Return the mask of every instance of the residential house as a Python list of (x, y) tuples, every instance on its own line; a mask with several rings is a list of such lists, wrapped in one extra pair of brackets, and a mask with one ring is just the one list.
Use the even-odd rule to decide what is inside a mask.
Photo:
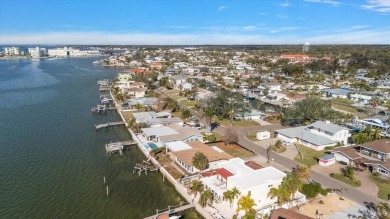
[[(258, 210), (262, 209), (266, 210), (267, 206), (274, 205), (278, 198), (272, 198), (268, 196), (268, 194), (271, 188), (278, 188), (278, 186), (282, 184), (283, 179), (287, 174), (273, 167), (263, 167), (252, 161), (248, 161), (246, 162), (240, 158), (234, 158), (227, 161), (218, 163), (216, 170), (207, 172), (200, 175), (204, 177), (200, 179), (205, 187), (206, 188), (210, 189), (214, 196), (216, 201), (223, 202), (223, 193), (228, 190), (235, 188), (238, 189), (241, 195), (246, 195), (250, 193), (252, 198), (256, 204), (254, 208)], [(297, 198), (299, 203), (305, 202), (305, 197), (298, 192), (295, 197)], [(237, 205), (237, 198), (232, 205), (234, 210)], [(296, 201), (292, 204), (295, 205)]]
[(222, 78), (225, 83), (228, 84), (233, 85), (235, 83), (235, 79), (230, 77), (224, 76)]
[(321, 90), (321, 91), (325, 97), (330, 98), (338, 98), (347, 99), (349, 94), (353, 91), (352, 90), (344, 88), (337, 88), (333, 89), (329, 89)]
[(136, 123), (145, 123), (151, 126), (152, 127), (158, 127), (164, 125), (176, 124), (181, 126), (183, 125), (183, 121), (178, 117), (171, 117), (170, 113), (165, 111), (157, 113), (153, 111), (148, 111), (150, 112), (143, 112), (133, 113), (134, 118), (136, 119)]
[(148, 141), (152, 141), (160, 144), (164, 144), (168, 142), (179, 141), (187, 142), (194, 141), (199, 141), (203, 142), (203, 140), (204, 136), (202, 135), (200, 130), (191, 127), (174, 124), (166, 125), (168, 126), (163, 125), (156, 127), (144, 128), (142, 129), (143, 135)]
[(268, 89), (270, 93), (274, 93), (281, 92), (282, 90), (282, 85), (279, 83), (275, 81), (272, 81), (272, 82), (261, 84), (267, 89)]
[(319, 151), (324, 149), (329, 146), (335, 146), (338, 144), (344, 145), (348, 145), (348, 139), (352, 136), (348, 129), (335, 124), (333, 124), (328, 121), (317, 121), (308, 126), (297, 127), (277, 130), (275, 131), (277, 134), (277, 138), (291, 143), (296, 142), (313, 149)]
[(263, 119), (268, 116), (267, 115), (267, 114), (262, 113), (261, 111), (256, 110), (252, 110), (250, 111), (245, 111), (241, 113), (236, 113), (234, 116), (235, 119), (246, 120), (252, 120), (257, 119), (255, 120)]
[(371, 172), (380, 174), (387, 177), (390, 177), (390, 140), (388, 139), (380, 139), (382, 140), (378, 140), (361, 144), (360, 147), (360, 153), (365, 160), (364, 163), (368, 168)]
[(129, 108), (132, 109), (133, 109), (139, 104), (143, 106), (155, 106), (157, 104), (158, 100), (157, 98), (153, 97), (145, 97), (141, 98), (135, 98), (129, 99), (128, 104)]
[(175, 89), (179, 89), (181, 87), (179, 86), (186, 82), (187, 78), (181, 75), (176, 75), (172, 77), (171, 80), (173, 82), (174, 86)]
[(170, 156), (175, 162), (183, 168), (189, 173), (191, 174), (201, 171), (195, 167), (192, 162), (194, 155), (199, 152), (202, 153), (206, 156), (208, 160), (208, 164), (206, 169), (215, 169), (220, 162), (228, 160), (234, 157), (221, 150), (216, 150), (200, 141), (193, 141), (185, 143), (180, 141), (171, 142), (165, 143)]
[(313, 218), (300, 213), (294, 211), (289, 209), (284, 208), (280, 208), (273, 211), (272, 212), (270, 219), (315, 219)]
[(357, 149), (354, 147), (339, 147), (331, 151), (331, 154), (335, 157), (336, 161), (343, 162), (347, 164), (347, 165), (358, 166), (362, 161), (362, 157), (357, 153)]

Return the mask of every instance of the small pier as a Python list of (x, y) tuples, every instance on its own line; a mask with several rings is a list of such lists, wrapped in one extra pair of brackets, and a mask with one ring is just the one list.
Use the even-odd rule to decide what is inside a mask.
[(167, 215), (172, 214), (178, 212), (180, 212), (188, 209), (193, 208), (196, 206), (192, 203), (185, 205), (184, 206), (182, 202), (179, 205), (175, 206), (168, 206), (168, 208), (160, 210), (158, 209), (156, 209), (156, 214), (152, 216), (144, 218), (145, 219), (157, 219), (160, 215), (169, 214)]
[(146, 172), (145, 173), (147, 176), (147, 171), (158, 171), (159, 169), (159, 167), (151, 163), (149, 158), (149, 160), (145, 161), (145, 160), (141, 163), (136, 163), (134, 168), (133, 169), (133, 174), (137, 172), (138, 172), (139, 176), (140, 176), (142, 172)]
[(108, 112), (106, 111), (116, 110), (117, 108), (113, 106), (107, 106), (103, 104), (100, 104), (95, 107), (91, 108), (91, 112), (94, 113), (98, 113), (100, 114)]
[(117, 152), (119, 152), (122, 156), (123, 152), (124, 146), (122, 142), (117, 142), (113, 143), (110, 143), (105, 145), (106, 149), (106, 152), (110, 154)]
[(119, 122), (111, 122), (100, 124), (95, 124), (95, 126), (96, 130), (100, 130), (100, 129), (113, 127), (123, 125), (125, 125), (125, 122), (121, 121), (117, 121)]
[(111, 87), (109, 86), (100, 86), (99, 89), (100, 92), (109, 91), (110, 91)]

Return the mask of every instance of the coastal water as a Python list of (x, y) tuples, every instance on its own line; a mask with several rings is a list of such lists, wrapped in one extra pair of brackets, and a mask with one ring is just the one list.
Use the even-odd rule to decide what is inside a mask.
[[(97, 79), (114, 78), (119, 69), (107, 68), (90, 64), (98, 58), (69, 58), (54, 60), (0, 60), (0, 218), (142, 218), (154, 214), (156, 209), (178, 204), (182, 199), (168, 182), (163, 182), (161, 174), (157, 173), (144, 174), (140, 176), (132, 173), (134, 164), (144, 159), (142, 153), (135, 147), (130, 148), (123, 156), (117, 155), (108, 156), (103, 146), (111, 141), (129, 140), (131, 137), (124, 127), (95, 132), (94, 124), (121, 120), (115, 112), (108, 112), (106, 116), (91, 115), (90, 108), (98, 103), (99, 97)], [(106, 184), (109, 188), (109, 196), (106, 195)], [(105, 175), (108, 184), (102, 183)]]

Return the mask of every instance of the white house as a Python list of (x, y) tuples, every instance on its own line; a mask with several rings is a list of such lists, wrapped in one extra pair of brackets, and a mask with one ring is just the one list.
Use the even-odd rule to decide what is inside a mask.
[[(272, 205), (278, 200), (267, 196), (271, 188), (277, 188), (282, 183), (283, 179), (287, 174), (273, 167), (263, 167), (252, 161), (248, 161), (246, 162), (240, 158), (234, 158), (220, 163), (219, 163), (216, 170), (207, 174), (201, 175), (205, 177), (200, 179), (205, 187), (210, 189), (217, 201), (223, 201), (223, 193), (227, 190), (235, 188), (239, 190), (241, 195), (251, 194), (251, 198), (255, 201), (255, 210), (263, 209), (267, 206)], [(234, 202), (232, 210), (237, 208), (237, 198)], [(296, 195), (304, 201), (305, 197), (301, 194)]]
[(291, 128), (276, 130), (277, 136), (279, 139), (293, 143), (296, 142), (313, 149), (318, 151), (323, 150), (328, 146), (334, 146), (338, 144), (344, 145), (348, 145), (348, 139), (351, 135), (350, 131), (347, 129), (338, 125), (330, 123), (329, 121), (317, 121), (308, 126), (306, 126)]
[(235, 83), (235, 79), (230, 77), (224, 76), (221, 78), (223, 79), (225, 83), (230, 84), (234, 84)]

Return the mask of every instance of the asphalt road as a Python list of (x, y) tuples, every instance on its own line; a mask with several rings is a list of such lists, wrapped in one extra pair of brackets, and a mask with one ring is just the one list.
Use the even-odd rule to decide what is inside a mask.
[[(368, 202), (376, 203), (384, 201), (372, 195), (363, 192), (357, 188), (351, 186), (341, 182), (328, 176), (322, 174), (316, 171), (312, 171), (311, 180), (318, 182), (325, 188), (329, 188), (338, 190), (343, 189), (342, 196), (363, 205)], [(238, 143), (243, 147), (260, 155), (267, 158), (267, 150), (264, 148), (247, 139), (245, 136), (248, 131), (259, 131), (274, 130), (282, 127), (279, 123), (274, 125), (264, 126), (259, 126), (246, 128), (242, 128), (238, 129), (239, 141)], [(290, 170), (294, 167), (300, 163), (293, 160), (272, 152), (271, 156), (274, 160), (273, 159), (273, 164), (277, 169), (279, 165), (286, 169)], [(224, 134), (224, 127), (218, 127), (215, 131)]]
[[(373, 195), (368, 194), (363, 192), (357, 188), (351, 186), (330, 177), (322, 174), (316, 171), (312, 170), (311, 179), (312, 180), (321, 184), (325, 188), (329, 188), (338, 190), (342, 190), (342, 196), (363, 205), (366, 203), (376, 203), (384, 201)], [(237, 129), (239, 137), (239, 144), (243, 147), (260, 155), (267, 158), (267, 153), (266, 149), (260, 146), (249, 140), (244, 136), (250, 131), (262, 131), (273, 130), (282, 128), (281, 124), (275, 124), (273, 125), (263, 126), (259, 126), (240, 128)], [(280, 166), (291, 171), (293, 167), (296, 167), (299, 163), (291, 159), (287, 158), (275, 153), (271, 153), (271, 158), (273, 158), (273, 166), (281, 170)], [(178, 102), (179, 106), (190, 111), (195, 118), (199, 119), (199, 121), (203, 121), (202, 116), (199, 112), (195, 111), (188, 107)], [(224, 134), (224, 127), (218, 127), (214, 130), (221, 134)], [(158, 89), (154, 90), (160, 94), (170, 98), (167, 94)]]

